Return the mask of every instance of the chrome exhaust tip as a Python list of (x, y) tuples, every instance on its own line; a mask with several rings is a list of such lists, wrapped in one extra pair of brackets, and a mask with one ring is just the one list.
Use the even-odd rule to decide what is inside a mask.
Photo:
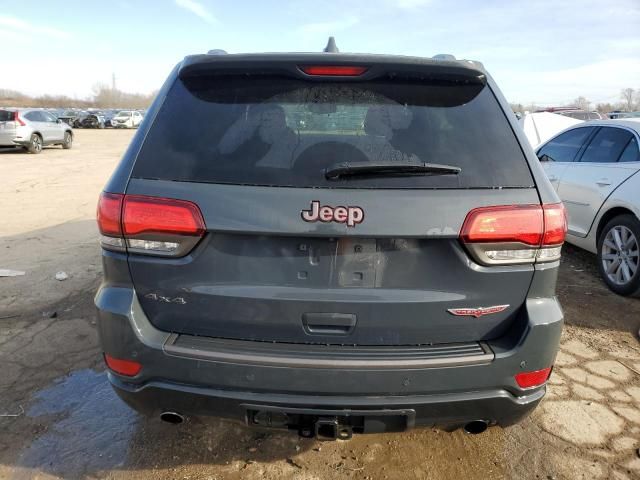
[(184, 420), (184, 416), (179, 413), (171, 411), (165, 411), (160, 414), (160, 419), (165, 422), (167, 423), (174, 424), (179, 424), (183, 422)]

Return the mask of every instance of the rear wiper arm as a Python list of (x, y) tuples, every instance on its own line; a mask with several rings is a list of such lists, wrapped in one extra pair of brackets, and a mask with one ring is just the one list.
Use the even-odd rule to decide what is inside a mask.
[(345, 162), (332, 165), (325, 170), (325, 177), (329, 180), (337, 180), (344, 177), (363, 176), (396, 176), (419, 175), (456, 175), (461, 172), (461, 168), (455, 166), (438, 164), (421, 162), (412, 162), (408, 163), (396, 162)]

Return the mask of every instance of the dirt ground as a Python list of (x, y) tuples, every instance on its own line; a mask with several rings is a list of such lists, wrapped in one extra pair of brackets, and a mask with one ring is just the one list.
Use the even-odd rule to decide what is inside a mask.
[[(132, 131), (96, 131), (78, 130), (74, 148), (67, 152), (55, 146), (36, 156), (10, 151), (0, 153), (0, 269), (23, 270), (26, 275), (0, 279), (0, 479), (98, 478), (245, 479), (321, 479), (330, 478), (385, 479), (427, 478), (620, 479), (640, 478), (640, 344), (635, 335), (640, 327), (640, 300), (613, 296), (597, 276), (592, 255), (570, 247), (565, 247), (558, 290), (567, 317), (562, 346), (546, 399), (527, 421), (505, 430), (494, 428), (476, 436), (426, 429), (400, 434), (358, 436), (349, 441), (321, 442), (300, 439), (293, 434), (264, 432), (210, 418), (192, 418), (178, 427), (138, 416), (121, 403), (107, 384), (97, 342), (92, 301), (101, 273), (94, 214), (98, 194), (131, 138)], [(61, 270), (70, 278), (60, 282), (54, 277)]]

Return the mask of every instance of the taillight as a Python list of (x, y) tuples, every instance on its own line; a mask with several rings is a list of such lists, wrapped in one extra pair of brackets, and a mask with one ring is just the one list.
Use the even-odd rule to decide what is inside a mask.
[(301, 66), (299, 67), (305, 74), (315, 76), (359, 76), (366, 72), (369, 68), (362, 66), (350, 66), (342, 65), (338, 66), (324, 65), (314, 65), (312, 66)]
[(14, 111), (14, 120), (17, 124), (21, 126), (25, 126), (26, 124), (20, 117), (19, 113), (18, 111)]
[(204, 232), (204, 222), (199, 209), (194, 203), (181, 200), (133, 195), (128, 195), (124, 197), (123, 220), (123, 231), (126, 236), (131, 236), (151, 233), (202, 236)]
[(567, 230), (566, 210), (562, 203), (543, 205), (544, 217), (544, 230), (543, 245), (560, 245), (564, 242)]
[(119, 374), (124, 376), (133, 377), (137, 375), (142, 369), (142, 365), (138, 362), (130, 360), (118, 359), (111, 356), (107, 354), (104, 354), (105, 362), (109, 369)]
[(121, 219), (123, 195), (103, 192), (99, 199), (97, 211), (97, 221), (99, 230), (101, 234), (101, 243), (103, 247), (116, 250), (124, 250), (124, 240), (122, 236)]
[(154, 255), (179, 257), (187, 254), (198, 242), (205, 232), (205, 223), (198, 206), (190, 201), (138, 195), (125, 195), (102, 193), (98, 206), (98, 223), (101, 234), (101, 245), (107, 249)]
[(478, 208), (469, 212), (462, 227), (460, 238), (477, 260), (484, 264), (507, 264), (530, 263), (557, 260), (560, 256), (561, 247), (566, 233), (566, 220), (564, 207), (561, 203), (550, 205), (525, 205), (495, 206)]
[(548, 367), (540, 370), (519, 373), (514, 376), (516, 382), (520, 388), (532, 388), (540, 386), (544, 384), (548, 379), (551, 373), (552, 367)]

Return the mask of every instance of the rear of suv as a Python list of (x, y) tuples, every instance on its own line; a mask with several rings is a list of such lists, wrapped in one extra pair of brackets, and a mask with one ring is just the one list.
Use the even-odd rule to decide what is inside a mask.
[(0, 109), (0, 147), (20, 147), (31, 154), (40, 154), (44, 146), (53, 145), (60, 145), (64, 149), (72, 149), (73, 141), (73, 132), (71, 127), (47, 111), (40, 109)]
[(542, 399), (559, 343), (563, 316), (554, 291), (566, 225), (564, 210), (496, 85), (480, 63), (452, 59), (324, 53), (204, 55), (188, 56), (173, 70), (100, 198), (98, 213), (105, 278), (96, 296), (101, 340), (110, 380), (117, 393), (135, 409), (177, 422), (186, 414), (209, 414), (240, 420), (254, 426), (288, 428), (306, 436), (347, 439), (353, 433), (405, 430), (414, 426), (462, 427), (477, 433), (492, 425), (509, 426), (526, 416)]

